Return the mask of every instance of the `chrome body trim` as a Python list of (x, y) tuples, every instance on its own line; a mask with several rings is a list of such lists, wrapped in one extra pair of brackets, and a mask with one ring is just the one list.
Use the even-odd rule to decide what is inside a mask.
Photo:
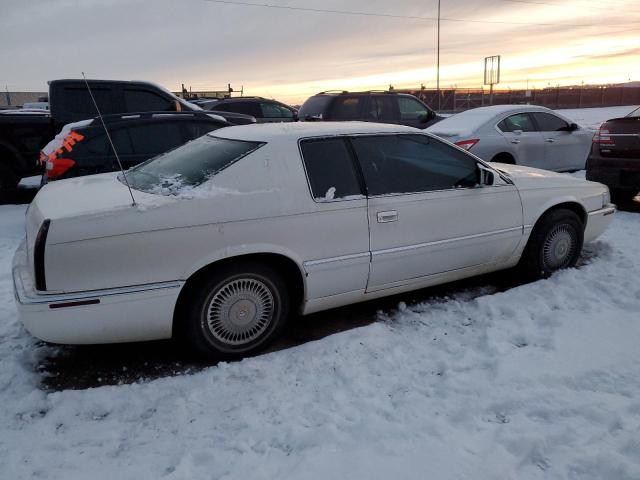
[(370, 257), (370, 252), (361, 252), (363, 253), (358, 253), (340, 256), (303, 262), (303, 267), (320, 265), (329, 263), (342, 261), (360, 258), (366, 257)]
[(372, 253), (373, 256), (394, 253), (411, 250), (437, 245), (477, 238), (485, 237), (503, 233), (513, 232), (522, 230), (522, 226), (516, 227), (477, 234), (430, 242), (417, 244), (398, 247), (374, 251)]
[(616, 206), (612, 204), (608, 204), (602, 208), (594, 211), (588, 212), (588, 216), (600, 215), (605, 216), (611, 215), (615, 213), (616, 211)]

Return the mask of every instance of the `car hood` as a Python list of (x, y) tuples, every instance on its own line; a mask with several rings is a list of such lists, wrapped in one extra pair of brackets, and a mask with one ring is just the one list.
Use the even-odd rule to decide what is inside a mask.
[(595, 182), (589, 182), (583, 179), (577, 178), (565, 173), (560, 173), (534, 168), (516, 165), (498, 163), (492, 162), (490, 166), (505, 174), (506, 177), (513, 181), (518, 189), (547, 188), (559, 188), (589, 184)]

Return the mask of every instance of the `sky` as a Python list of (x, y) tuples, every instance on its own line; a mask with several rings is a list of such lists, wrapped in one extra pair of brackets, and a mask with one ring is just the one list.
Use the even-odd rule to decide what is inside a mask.
[[(334, 89), (353, 90), (436, 86), (437, 0), (254, 0), (241, 1), (183, 0), (0, 0), (0, 87), (12, 91), (46, 91), (46, 81), (58, 78), (79, 78), (84, 70), (89, 78), (155, 81), (176, 92), (183, 83), (194, 90), (221, 90), (229, 83), (238, 91), (243, 86), (245, 95), (262, 95), (295, 104), (320, 91)], [(483, 57), (501, 54), (501, 81), (497, 88), (514, 88), (640, 81), (640, 1), (630, 0), (441, 0), (440, 87), (481, 87), (483, 80)], [(318, 9), (361, 13), (357, 14), (319, 12)], [(272, 7), (310, 8), (314, 11)]]

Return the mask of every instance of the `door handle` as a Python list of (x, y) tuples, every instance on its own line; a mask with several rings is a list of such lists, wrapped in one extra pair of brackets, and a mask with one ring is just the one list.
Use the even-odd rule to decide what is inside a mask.
[(379, 212), (377, 214), (377, 222), (379, 223), (383, 223), (394, 222), (398, 220), (398, 215), (397, 211), (393, 210), (389, 211), (385, 211)]
[(513, 144), (519, 144), (521, 141), (518, 139), (512, 139), (510, 142)]
[(548, 138), (547, 137), (546, 142), (550, 143), (554, 143), (555, 141), (555, 139), (553, 138)]

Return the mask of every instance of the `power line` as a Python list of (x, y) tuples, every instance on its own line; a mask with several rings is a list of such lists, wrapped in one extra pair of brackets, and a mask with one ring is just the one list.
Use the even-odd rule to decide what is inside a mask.
[[(230, 0), (202, 0), (211, 3), (250, 7), (258, 7), (275, 9), (316, 13), (346, 15), (405, 19), (425, 21), (433, 21), (437, 22), (438, 17), (432, 17), (405, 15), (390, 14), (370, 12), (325, 9), (305, 7), (279, 5), (264, 3), (258, 3)], [(509, 21), (489, 20), (464, 19), (449, 17), (441, 17), (440, 21), (457, 22), (488, 24), (495, 24), (529, 26), (590, 27), (601, 27), (603, 24), (584, 24), (550, 23), (518, 22)], [(640, 22), (617, 24), (620, 26), (627, 26), (634, 25), (640, 27)]]

